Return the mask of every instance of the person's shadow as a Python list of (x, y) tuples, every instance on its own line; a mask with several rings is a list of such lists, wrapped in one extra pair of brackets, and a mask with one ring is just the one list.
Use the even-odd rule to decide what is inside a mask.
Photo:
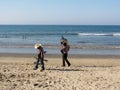
[[(90, 68), (88, 67), (93, 68), (99, 67), (97, 68), (102, 68), (113, 67), (111, 66), (86, 66), (82, 67), (84, 66), (79, 66), (78, 65), (79, 69), (78, 68), (74, 69), (76, 68), (50, 68), (45, 70), (58, 71), (84, 71), (82, 72), (87, 71), (88, 71), (88, 70), (84, 68), (84, 67)], [(80, 68), (80, 67), (81, 67), (82, 68)]]
[(51, 68), (53, 69), (46, 69), (46, 70), (59, 71), (87, 71), (83, 69), (70, 69), (72, 68), (68, 69), (57, 69)]

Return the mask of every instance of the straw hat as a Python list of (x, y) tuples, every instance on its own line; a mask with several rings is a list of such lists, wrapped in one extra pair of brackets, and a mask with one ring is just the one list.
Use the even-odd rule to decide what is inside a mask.
[(37, 49), (37, 48), (42, 46), (42, 45), (37, 43), (37, 44), (34, 45), (34, 48)]

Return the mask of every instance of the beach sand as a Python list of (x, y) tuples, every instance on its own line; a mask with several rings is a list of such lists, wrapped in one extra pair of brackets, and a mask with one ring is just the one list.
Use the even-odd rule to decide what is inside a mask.
[(99, 56), (95, 55), (93, 56), (87, 55), (89, 56), (79, 55), (73, 55), (69, 57), (69, 61), (70, 61), (72, 65), (69, 68), (66, 64), (66, 67), (62, 67), (62, 63), (61, 56), (59, 55), (46, 55), (45, 58), (46, 60), (47, 58), (48, 62), (45, 62), (45, 71), (41, 72), (40, 71), (40, 65), (38, 69), (39, 70), (33, 70), (34, 66), (34, 60), (35, 62), (34, 55), (29, 55), (9, 54), (0, 54), (0, 90), (120, 90), (120, 57), (114, 56)]

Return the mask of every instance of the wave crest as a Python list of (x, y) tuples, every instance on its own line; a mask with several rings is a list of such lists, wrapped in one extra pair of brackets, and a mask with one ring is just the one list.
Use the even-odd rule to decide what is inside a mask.
[(120, 36), (120, 33), (78, 33), (78, 35), (83, 36)]

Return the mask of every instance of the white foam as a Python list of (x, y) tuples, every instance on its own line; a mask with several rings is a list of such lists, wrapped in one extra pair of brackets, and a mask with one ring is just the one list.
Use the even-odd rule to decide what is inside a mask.
[(120, 36), (120, 33), (113, 33), (113, 36)]
[(110, 36), (111, 34), (99, 33), (78, 33), (78, 35), (83, 36)]

